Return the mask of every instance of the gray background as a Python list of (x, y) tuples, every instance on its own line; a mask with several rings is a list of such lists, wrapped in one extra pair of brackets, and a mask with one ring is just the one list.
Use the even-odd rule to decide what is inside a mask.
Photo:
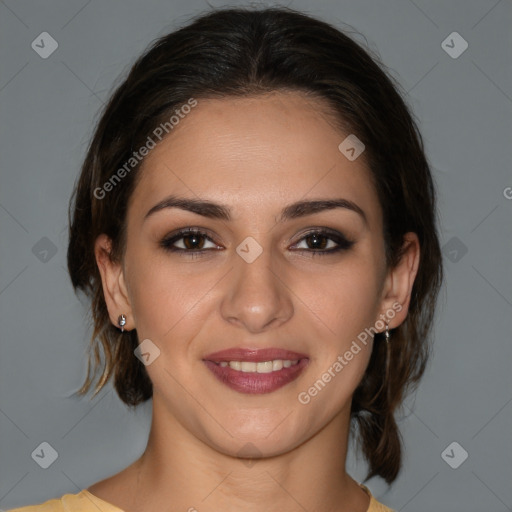
[[(6, 509), (76, 492), (130, 464), (144, 449), (150, 423), (151, 403), (131, 413), (108, 385), (93, 402), (68, 398), (85, 378), (85, 352), (90, 334), (84, 301), (74, 296), (66, 271), (67, 203), (98, 112), (118, 78), (153, 39), (174, 29), (209, 7), (201, 1), (24, 1), (0, 0), (1, 187), (0, 191), (1, 257), (0, 292), (2, 352), (0, 367), (0, 507)], [(511, 53), (512, 1), (432, 1), (428, 0), (358, 1), (292, 1), (286, 4), (336, 24), (348, 23), (362, 33), (409, 94), (408, 100), (418, 117), (439, 190), (441, 231), (447, 276), (436, 323), (434, 357), (416, 395), (410, 399), (399, 422), (405, 441), (404, 469), (390, 491), (378, 477), (367, 484), (378, 499), (397, 510), (420, 512), (442, 511), (487, 512), (512, 510), (512, 371), (511, 319), (512, 299), (511, 247), (512, 177), (512, 76)], [(48, 31), (60, 46), (48, 59), (42, 59), (30, 46), (42, 31)], [(30, 455), (44, 440), (56, 449), (59, 458), (48, 468), (43, 470)], [(455, 440), (470, 455), (456, 470), (449, 466), (440, 454)], [(449, 56), (440, 44), (455, 30), (470, 44), (457, 59)], [(367, 468), (351, 450), (347, 468), (361, 482)], [(460, 457), (461, 449), (456, 447), (450, 460)], [(210, 1), (211, 6), (228, 5)]]

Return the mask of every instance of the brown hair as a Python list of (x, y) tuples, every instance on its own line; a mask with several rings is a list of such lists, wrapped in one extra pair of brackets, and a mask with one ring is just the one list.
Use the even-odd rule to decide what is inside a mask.
[(368, 479), (378, 474), (390, 484), (397, 476), (401, 466), (401, 437), (393, 414), (408, 392), (414, 390), (425, 369), (430, 353), (429, 336), (442, 276), (442, 262), (436, 228), (435, 189), (417, 124), (402, 98), (400, 87), (377, 59), (344, 33), (329, 24), (288, 8), (270, 8), (259, 10), (237, 8), (216, 10), (194, 19), (190, 24), (155, 41), (134, 64), (127, 77), (113, 93), (100, 118), (79, 176), (70, 206), (68, 268), (75, 291), (82, 290), (90, 296), (94, 329), (91, 342), (86, 381), (77, 393), (83, 395), (90, 389), (98, 369), (102, 366), (94, 397), (113, 375), (115, 388), (122, 401), (132, 408), (152, 397), (152, 385), (144, 365), (132, 354), (138, 343), (136, 330), (122, 334), (110, 322), (94, 253), (94, 241), (99, 234), (106, 233), (112, 241), (111, 258), (120, 262), (125, 246), (125, 221), (128, 202), (136, 184), (138, 163), (115, 187), (104, 201), (96, 193), (148, 138), (156, 127), (168, 119), (176, 109), (193, 98), (224, 98), (253, 95), (275, 91), (301, 91), (323, 100), (343, 128), (354, 134), (366, 145), (365, 154), (382, 208), (387, 262), (390, 267), (399, 262), (404, 233), (413, 231), (419, 236), (421, 259), (406, 321), (391, 333), (389, 378), (383, 379), (387, 345), (378, 333), (367, 370), (354, 394), (352, 404), (352, 428), (356, 424), (359, 444), (369, 465)]

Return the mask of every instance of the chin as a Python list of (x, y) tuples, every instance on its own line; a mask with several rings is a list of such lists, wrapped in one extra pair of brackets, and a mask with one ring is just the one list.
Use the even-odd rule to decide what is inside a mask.
[(244, 458), (252, 458), (273, 457), (288, 452), (298, 446), (308, 438), (308, 430), (312, 430), (304, 418), (299, 419), (298, 411), (289, 410), (277, 415), (275, 410), (255, 410), (251, 411), (245, 411), (239, 416), (231, 415), (220, 423), (225, 429), (215, 429), (215, 431), (205, 432), (205, 441), (218, 451), (230, 456)]

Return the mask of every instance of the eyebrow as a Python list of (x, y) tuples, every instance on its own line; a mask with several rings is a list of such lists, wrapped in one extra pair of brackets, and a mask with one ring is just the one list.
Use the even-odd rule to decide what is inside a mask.
[[(154, 205), (145, 215), (144, 220), (159, 211), (170, 208), (179, 208), (208, 218), (229, 221), (231, 220), (231, 210), (228, 206), (201, 199), (191, 198), (185, 198), (171, 195)], [(341, 198), (331, 199), (305, 200), (295, 202), (283, 208), (276, 222), (281, 222), (336, 208), (342, 208), (350, 210), (360, 215), (365, 223), (367, 223), (367, 218), (364, 211), (355, 203), (349, 200)]]

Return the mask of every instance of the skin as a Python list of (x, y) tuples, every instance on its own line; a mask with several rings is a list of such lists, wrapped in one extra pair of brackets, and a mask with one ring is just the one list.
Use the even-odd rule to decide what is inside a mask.
[[(370, 327), (397, 303), (403, 306), (389, 323), (390, 330), (404, 322), (419, 261), (419, 245), (415, 233), (406, 234), (404, 257), (394, 269), (385, 268), (382, 213), (363, 154), (351, 162), (337, 148), (345, 137), (322, 112), (322, 104), (297, 92), (279, 92), (251, 98), (198, 100), (198, 105), (145, 159), (141, 178), (131, 198), (127, 216), (127, 245), (123, 260), (117, 264), (109, 259), (110, 241), (104, 234), (97, 238), (95, 252), (111, 321), (115, 326), (121, 312), (127, 316), (126, 330), (137, 329), (139, 340), (150, 339), (160, 350), (160, 356), (146, 367), (154, 387), (152, 425), (145, 453), (127, 469), (88, 488), (90, 492), (128, 512), (196, 509), (200, 512), (224, 510), (265, 511), (311, 511), (366, 512), (370, 498), (345, 471), (352, 394), (365, 373), (373, 344), (372, 340), (329, 382), (306, 406), (298, 401), (298, 394), (309, 389), (349, 348), (359, 333)], [(308, 354), (310, 362), (299, 378), (274, 392), (257, 395), (241, 394), (220, 383), (201, 361), (208, 353), (232, 347), (260, 348), (277, 347)], [(177, 208), (163, 209), (144, 219), (150, 208), (170, 194), (222, 203), (232, 208), (232, 220), (211, 219)], [(281, 209), (296, 200), (348, 199), (363, 209), (366, 219), (348, 208), (337, 208), (277, 223)], [(168, 252), (158, 244), (167, 235), (187, 226), (205, 229), (212, 240), (200, 239), (205, 250), (199, 257)], [(311, 254), (316, 246), (304, 236), (314, 227), (334, 229), (355, 243), (349, 248), (333, 254)], [(250, 264), (239, 256), (235, 248), (249, 235), (264, 249), (261, 255)], [(249, 441), (255, 448), (253, 465), (237, 455)], [(183, 238), (174, 244), (184, 248)], [(327, 249), (337, 244), (329, 239)]]

